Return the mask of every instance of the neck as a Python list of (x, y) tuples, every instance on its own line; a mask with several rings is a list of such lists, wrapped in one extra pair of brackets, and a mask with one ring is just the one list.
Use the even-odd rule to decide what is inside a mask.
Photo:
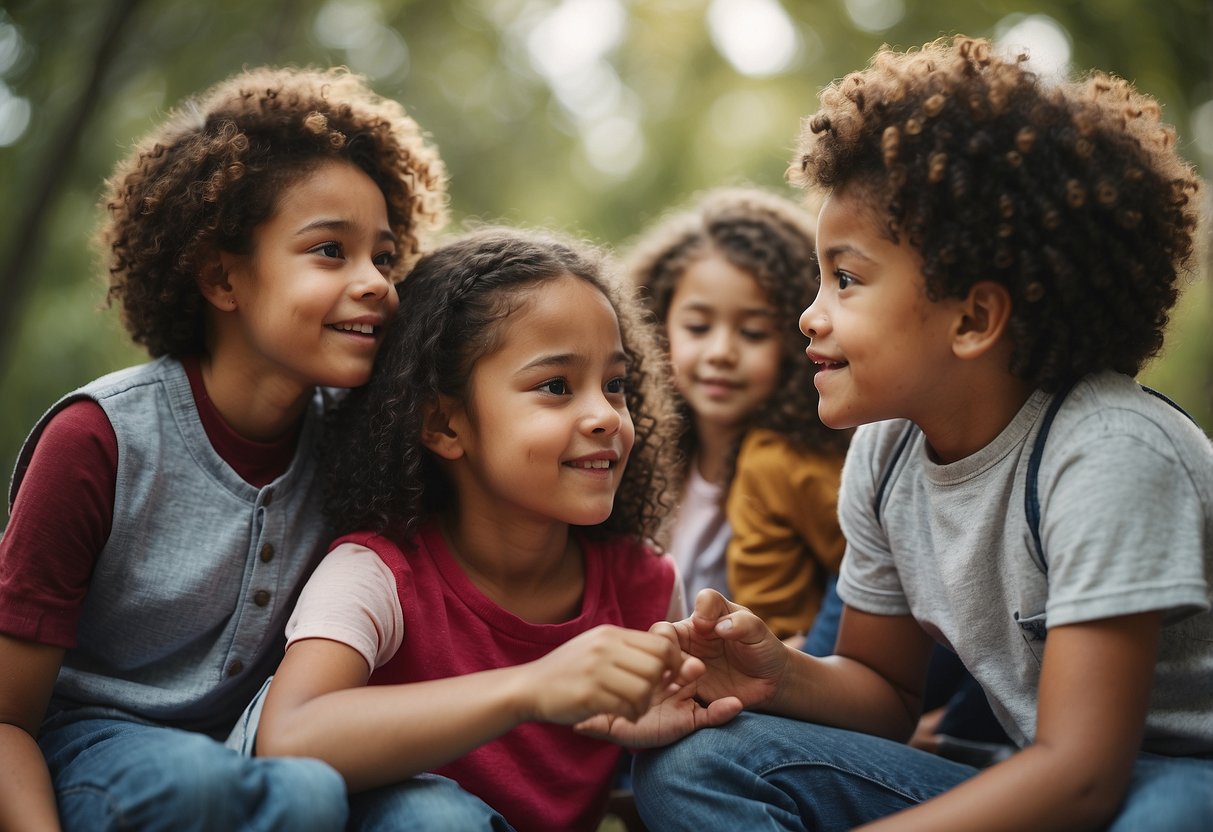
[(696, 448), (691, 464), (696, 466), (698, 472), (707, 482), (718, 485), (723, 483), (729, 458), (742, 431), (741, 427), (723, 426), (716, 423), (706, 423), (701, 420), (696, 423)]
[(948, 399), (941, 399), (929, 420), (915, 420), (922, 429), (932, 456), (939, 463), (946, 464), (960, 460), (977, 452), (995, 440), (1014, 418), (1032, 393), (1033, 388), (1021, 380), (1006, 374), (983, 378), (975, 378), (966, 384), (958, 395)]
[(535, 623), (552, 623), (567, 620), (577, 614), (584, 586), (584, 573), (580, 549), (570, 535), (568, 525), (563, 523), (529, 524), (521, 521), (484, 523), (460, 514), (442, 523), (445, 536), (454, 557), (473, 584), (502, 608)]
[(268, 442), (281, 438), (296, 426), (303, 415), (314, 388), (282, 377), (260, 376), (246, 364), (235, 361), (220, 353), (203, 356), (201, 363), (202, 379), (208, 395), (218, 412), (229, 426), (242, 437), (255, 441)]

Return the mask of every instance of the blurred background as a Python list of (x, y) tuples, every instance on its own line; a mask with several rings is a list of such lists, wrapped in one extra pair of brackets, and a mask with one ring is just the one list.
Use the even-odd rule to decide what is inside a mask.
[[(1213, 159), (1213, 0), (630, 0), (165, 0), (5, 0), (0, 10), (0, 477), (6, 485), (19, 444), (38, 416), (62, 394), (103, 373), (146, 358), (127, 343), (113, 311), (99, 311), (105, 288), (89, 242), (102, 180), (126, 150), (179, 100), (246, 66), (266, 63), (345, 64), (369, 76), (378, 92), (401, 100), (438, 146), (451, 176), (451, 204), (456, 224), (469, 218), (551, 226), (620, 248), (669, 208), (716, 184), (749, 182), (796, 195), (783, 181), (801, 118), (813, 112), (820, 87), (862, 65), (883, 42), (905, 49), (954, 32), (992, 37), (1004, 47), (1027, 46), (1038, 72), (1077, 73), (1094, 66), (1117, 73), (1159, 99), (1180, 137), (1180, 152), (1209, 178)], [(1141, 377), (1188, 408), (1208, 433), (1213, 426), (1213, 294), (1209, 290), (1210, 254), (1206, 245), (1175, 314), (1165, 354)]]

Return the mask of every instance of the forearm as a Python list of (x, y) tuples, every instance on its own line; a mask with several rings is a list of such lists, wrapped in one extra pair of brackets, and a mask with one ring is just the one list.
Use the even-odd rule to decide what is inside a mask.
[(44, 759), (33, 737), (24, 730), (11, 724), (0, 723), (0, 830), (30, 832), (59, 829), (57, 813), (52, 785)]
[(894, 686), (888, 679), (858, 661), (842, 656), (817, 658), (787, 647), (790, 657), (773, 699), (763, 710), (785, 716), (903, 741), (911, 735), (919, 715), (919, 702), (915, 696)]
[(280, 716), (278, 725), (263, 723), (258, 739), (259, 755), (311, 756), (326, 761), (341, 773), (352, 793), (399, 781), (438, 767), (503, 734), (523, 721), (520, 666), (406, 685), (379, 685), (335, 691), (311, 700)]

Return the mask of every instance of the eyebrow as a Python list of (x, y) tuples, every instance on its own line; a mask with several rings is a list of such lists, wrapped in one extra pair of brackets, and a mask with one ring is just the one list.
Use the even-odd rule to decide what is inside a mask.
[[(538, 368), (561, 368), (586, 363), (583, 355), (574, 353), (543, 355), (529, 362), (518, 370), (520, 374)], [(616, 351), (610, 358), (610, 363), (629, 363), (627, 355), (622, 351)]]
[(863, 251), (848, 243), (829, 247), (824, 251), (827, 259), (834, 259), (841, 254), (849, 254), (870, 261), (873, 259)]
[[(742, 315), (747, 316), (759, 315), (773, 317), (777, 316), (776, 310), (770, 306), (765, 306), (761, 307), (748, 307), (741, 310)], [(713, 312), (715, 308), (709, 302), (701, 302), (693, 301), (681, 306), (677, 309), (699, 312)]]
[[(348, 220), (322, 218), (309, 223), (298, 230), (294, 236), (299, 237), (318, 230), (325, 230), (347, 233), (356, 229), (355, 224)], [(390, 229), (380, 229), (376, 240), (395, 243), (397, 239)]]

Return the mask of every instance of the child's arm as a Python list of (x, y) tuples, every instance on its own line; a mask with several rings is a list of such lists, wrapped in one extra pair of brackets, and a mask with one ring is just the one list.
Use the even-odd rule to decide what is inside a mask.
[(316, 637), (292, 643), (271, 685), (258, 731), (258, 754), (312, 756), (327, 761), (343, 775), (351, 792), (399, 781), (442, 765), (528, 721), (573, 724), (603, 711), (636, 720), (648, 709), (653, 690), (677, 677), (684, 661), (675, 644), (655, 634), (602, 625), (571, 640), (540, 659), (526, 664), (426, 682), (364, 687), (370, 674), (365, 658), (350, 646)]
[(1111, 820), (1123, 798), (1142, 739), (1161, 625), (1160, 613), (1146, 613), (1051, 628), (1040, 680), (1036, 740), (1031, 746), (933, 800), (865, 828), (888, 830), (1010, 829), (1059, 830), (1098, 829)]
[(54, 685), (64, 653), (62, 648), (42, 645), (0, 634), (0, 666), (5, 669), (0, 675), (0, 830), (58, 830), (58, 818), (53, 790), (45, 761), (35, 739)]
[(910, 736), (921, 710), (921, 694), (933, 642), (910, 616), (876, 616), (848, 608), (844, 610), (836, 655), (818, 659), (786, 646), (751, 611), (728, 601), (711, 589), (700, 592), (693, 615), (680, 623), (654, 626), (678, 641), (683, 650), (705, 662), (706, 672), (695, 682), (698, 697), (708, 702), (735, 695), (746, 708), (872, 733), (901, 741)]

